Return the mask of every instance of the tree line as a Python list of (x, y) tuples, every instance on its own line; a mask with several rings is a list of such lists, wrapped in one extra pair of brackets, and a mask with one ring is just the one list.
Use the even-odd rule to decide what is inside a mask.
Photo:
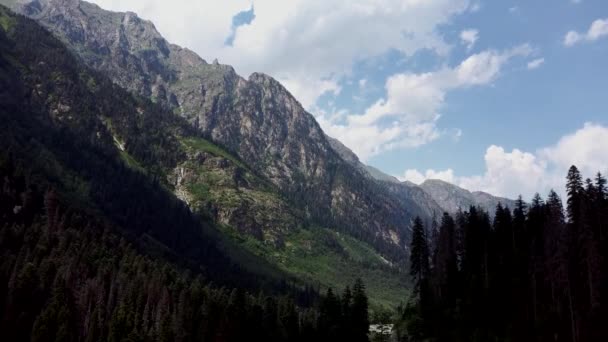
[(567, 201), (565, 207), (556, 192), (551, 191), (545, 201), (537, 194), (528, 205), (520, 197), (512, 209), (498, 205), (492, 222), (487, 212), (474, 207), (453, 216), (444, 213), (438, 229), (426, 230), (419, 218), (414, 222), (410, 259), (410, 273), (414, 282), (414, 295), (405, 307), (401, 307), (397, 334), (402, 341), (608, 341), (607, 311), (608, 281), (608, 194), (605, 177), (599, 173), (592, 179), (584, 180), (578, 169), (572, 165), (567, 176)]

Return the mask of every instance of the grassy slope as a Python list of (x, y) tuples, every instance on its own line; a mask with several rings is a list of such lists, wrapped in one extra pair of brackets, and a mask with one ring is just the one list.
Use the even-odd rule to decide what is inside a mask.
[(228, 152), (220, 147), (202, 138), (189, 137), (182, 140), (184, 144), (190, 149), (199, 151), (203, 152), (207, 152), (216, 156), (224, 158), (229, 160), (233, 162), (240, 167), (244, 169), (248, 169), (246, 165), (237, 158), (232, 155)]
[(353, 283), (356, 278), (362, 278), (365, 282), (372, 307), (393, 308), (408, 297), (408, 293), (405, 276), (386, 264), (382, 257), (365, 244), (357, 240), (326, 228), (314, 228), (297, 230), (286, 237), (284, 247), (278, 249), (254, 238), (240, 234), (230, 227), (226, 227), (226, 232), (244, 248), (263, 257), (303, 282), (319, 285), (321, 289), (332, 287), (336, 289), (341, 289), (348, 285)]
[[(393, 307), (406, 298), (408, 293), (404, 274), (400, 274), (370, 246), (351, 237), (326, 228), (316, 227), (303, 228), (293, 227), (282, 234), (282, 244), (278, 245), (241, 233), (239, 227), (224, 226), (224, 230), (230, 239), (248, 251), (262, 257), (302, 282), (319, 285), (323, 289), (329, 287), (341, 289), (359, 277), (366, 283), (372, 306)], [(258, 187), (244, 191), (222, 185), (230, 182), (221, 177), (229, 177), (220, 170), (198, 169), (199, 173), (204, 174), (203, 180), (188, 186), (189, 194), (197, 201), (205, 201), (218, 202), (222, 205), (229, 205), (245, 197), (285, 205), (284, 200), (261, 180), (257, 183)], [(205, 152), (230, 161), (243, 169), (246, 177), (256, 178), (240, 160), (221, 148), (206, 140), (197, 138), (189, 138), (182, 141), (191, 152)], [(277, 217), (288, 213), (276, 212)]]

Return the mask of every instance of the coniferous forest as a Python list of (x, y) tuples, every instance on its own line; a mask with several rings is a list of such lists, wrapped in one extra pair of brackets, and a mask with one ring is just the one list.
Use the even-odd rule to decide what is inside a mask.
[(142, 254), (127, 238), (121, 237), (121, 231), (105, 221), (62, 203), (61, 196), (51, 188), (44, 190), (8, 158), (4, 155), (0, 163), (0, 314), (0, 329), (3, 341), (280, 341), (334, 341), (340, 336), (348, 336), (349, 341), (367, 341), (368, 319), (368, 304), (364, 285), (359, 279), (339, 296), (330, 287), (322, 297), (313, 288), (273, 290), (277, 294), (247, 291), (240, 287), (233, 288), (214, 283), (200, 275), (176, 266), (172, 263)]
[(514, 209), (498, 205), (493, 221), (487, 213), (473, 207), (452, 217), (444, 213), (437, 230), (427, 230), (418, 218), (414, 224), (411, 244), (410, 273), (413, 278), (415, 295), (406, 306), (400, 309), (401, 316), (398, 332), (401, 341), (608, 341), (607, 311), (608, 281), (607, 259), (608, 255), (608, 194), (605, 178), (599, 173), (592, 179), (585, 180), (577, 168), (572, 165), (567, 176), (567, 198), (565, 204), (553, 190), (545, 200), (537, 194), (528, 205), (520, 197)]

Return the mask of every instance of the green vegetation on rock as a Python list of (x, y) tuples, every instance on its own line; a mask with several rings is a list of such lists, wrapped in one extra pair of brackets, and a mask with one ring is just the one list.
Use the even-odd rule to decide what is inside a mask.
[(14, 26), (15, 22), (14, 18), (11, 17), (7, 15), (4, 8), (0, 8), (0, 25), (4, 31), (8, 31), (9, 30)]
[[(343, 288), (358, 278), (363, 279), (367, 286), (372, 308), (379, 309), (394, 308), (407, 297), (408, 293), (405, 274), (400, 272), (397, 265), (392, 265), (369, 245), (348, 235), (326, 228), (302, 226), (302, 214), (265, 181), (253, 174), (250, 168), (226, 150), (207, 140), (196, 137), (187, 137), (180, 140), (189, 155), (188, 160), (178, 166), (184, 188), (188, 194), (190, 206), (200, 214), (211, 215), (208, 208), (214, 208), (227, 239), (226, 244), (238, 246), (227, 249), (253, 254), (264, 259), (295, 279), (300, 284), (314, 284), (322, 289), (330, 288)], [(247, 258), (237, 252), (234, 257), (246, 263)], [(257, 266), (248, 264), (248, 268)]]
[(272, 261), (288, 274), (292, 275), (302, 282), (316, 284), (323, 289), (330, 287), (334, 288), (342, 288), (358, 278), (364, 279), (370, 299), (371, 308), (381, 309), (394, 308), (407, 298), (409, 293), (407, 289), (406, 276), (390, 265), (368, 245), (349, 236), (326, 228), (314, 228), (297, 230), (285, 236), (284, 245), (280, 248), (239, 233), (229, 226), (226, 230), (229, 235), (244, 248), (259, 256)]
[(209, 153), (215, 156), (222, 157), (229, 160), (233, 162), (240, 167), (247, 169), (247, 166), (244, 164), (237, 158), (222, 148), (205, 139), (196, 137), (189, 137), (182, 140), (183, 144), (188, 148), (192, 150)]

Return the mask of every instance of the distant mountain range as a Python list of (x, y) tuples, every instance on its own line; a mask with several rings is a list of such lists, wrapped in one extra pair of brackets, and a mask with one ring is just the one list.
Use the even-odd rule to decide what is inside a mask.
[(510, 199), (500, 197), (496, 197), (484, 192), (471, 192), (444, 181), (438, 180), (427, 180), (419, 186), (427, 193), (447, 212), (454, 213), (461, 209), (466, 210), (472, 206), (479, 207), (493, 215), (496, 208), (499, 203), (512, 209), (515, 207), (515, 201)]
[(514, 209), (515, 201), (510, 199), (499, 197), (480, 191), (472, 192), (445, 181), (433, 179), (426, 180), (422, 184), (417, 185), (409, 181), (402, 182), (395, 177), (388, 175), (377, 169), (371, 166), (361, 163), (356, 155), (349, 149), (336, 139), (328, 138), (332, 146), (337, 153), (341, 155), (344, 160), (360, 170), (369, 177), (381, 182), (385, 183), (397, 193), (401, 193), (406, 197), (413, 199), (417, 204), (419, 208), (424, 208), (421, 215), (423, 218), (436, 217), (438, 213), (447, 212), (453, 214), (461, 210), (468, 210), (469, 207), (474, 206), (481, 208), (489, 213), (493, 215), (498, 203)]
[[(234, 259), (252, 272), (287, 274), (300, 282), (336, 287), (351, 283), (359, 275), (367, 282), (374, 304), (393, 305), (405, 296), (407, 284), (405, 273), (411, 222), (417, 215), (428, 223), (445, 212), (453, 212), (475, 205), (492, 212), (499, 202), (511, 207), (513, 201), (478, 192), (470, 192), (442, 181), (428, 181), (419, 186), (398, 180), (360, 162), (356, 155), (337, 140), (326, 136), (312, 115), (278, 82), (268, 75), (255, 73), (244, 80), (230, 66), (207, 62), (191, 51), (167, 42), (151, 23), (130, 12), (117, 13), (104, 10), (96, 5), (76, 0), (41, 0), (13, 1), (1, 0), (3, 4), (32, 19), (50, 31), (66, 48), (50, 40), (18, 42), (24, 48), (53, 52), (54, 64), (39, 60), (19, 60), (20, 65), (12, 65), (10, 55), (4, 67), (22, 87), (0, 97), (5, 102), (16, 101), (15, 108), (35, 107), (35, 112), (48, 117), (38, 132), (41, 143), (25, 148), (16, 132), (28, 132), (20, 123), (3, 127), (14, 132), (2, 142), (27, 156), (47, 153), (53, 132), (64, 132), (66, 145), (53, 145), (53, 155), (61, 155), (63, 148), (82, 140), (105, 151), (102, 157), (120, 163), (186, 205), (189, 211), (203, 218), (222, 247), (218, 253)], [(53, 158), (40, 172), (65, 193), (76, 193), (92, 208), (98, 208), (100, 199), (91, 184), (109, 182), (110, 174), (83, 161), (81, 167), (67, 167), (72, 161)], [(21, 33), (11, 31), (11, 21), (7, 20), (2, 27), (17, 42)], [(155, 240), (170, 252), (173, 248), (163, 235)], [(151, 235), (143, 228), (134, 235), (141, 236)], [(193, 256), (195, 263), (205, 263)], [(114, 196), (129, 194), (117, 191)], [(175, 235), (182, 234), (176, 225)], [(242, 256), (254, 255), (257, 259)]]

